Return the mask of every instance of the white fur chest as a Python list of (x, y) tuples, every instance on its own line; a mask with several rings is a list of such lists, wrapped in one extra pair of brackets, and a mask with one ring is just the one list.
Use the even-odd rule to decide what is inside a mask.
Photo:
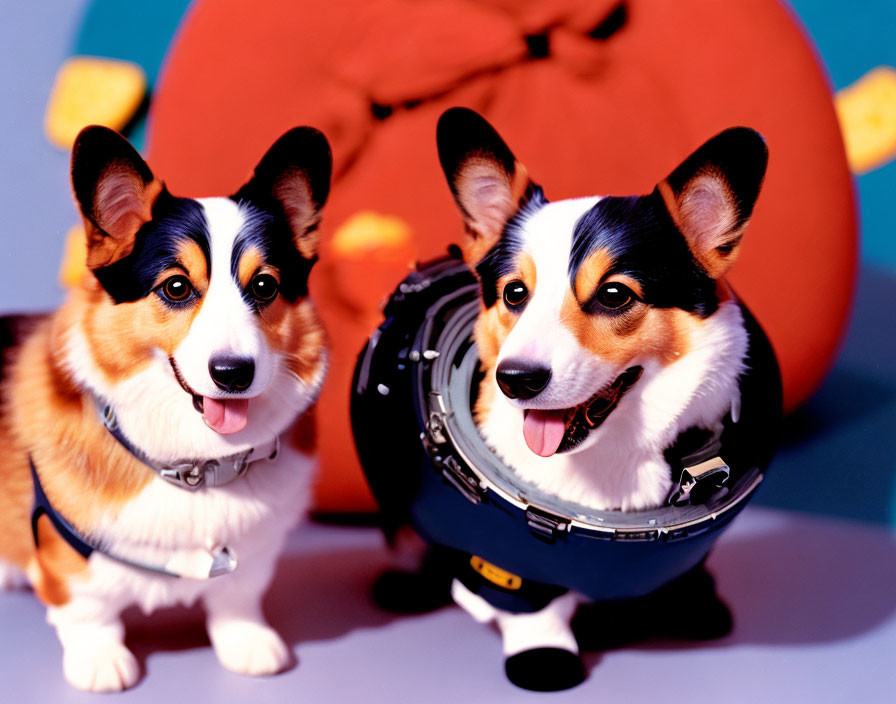
[(156, 478), (123, 507), (104, 516), (94, 538), (108, 551), (133, 561), (161, 565), (175, 556), (188, 560), (217, 546), (225, 546), (236, 556), (238, 564), (234, 574), (204, 580), (171, 577), (123, 564), (99, 552), (91, 554), (88, 580), (72, 585), (74, 594), (81, 592), (95, 598), (100, 594), (123, 608), (134, 603), (147, 612), (163, 606), (192, 603), (209, 590), (224, 587), (234, 577), (266, 578), (288, 532), (308, 508), (314, 460), (285, 447), (275, 461), (256, 463), (244, 477), (225, 486), (188, 492)]

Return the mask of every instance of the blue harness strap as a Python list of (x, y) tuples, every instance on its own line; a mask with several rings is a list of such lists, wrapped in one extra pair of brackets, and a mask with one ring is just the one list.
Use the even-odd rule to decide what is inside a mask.
[(29, 455), (29, 463), (33, 480), (34, 494), (34, 501), (31, 516), (31, 523), (34, 542), (36, 547), (38, 546), (38, 534), (37, 525), (40, 517), (46, 515), (51, 521), (60, 536), (77, 552), (86, 559), (96, 549), (84, 541), (77, 532), (51, 505), (42, 487), (33, 459)]
[(71, 524), (53, 508), (42, 486), (33, 460), (29, 454), (29, 460), (34, 490), (34, 499), (31, 517), (31, 526), (35, 546), (39, 547), (38, 520), (45, 515), (50, 519), (58, 534), (78, 553), (86, 559), (95, 551), (113, 560), (128, 566), (175, 578), (186, 576), (196, 579), (205, 579), (221, 576), (233, 572), (237, 566), (237, 560), (234, 553), (225, 545), (208, 551), (208, 562), (202, 566), (201, 572), (194, 569), (186, 571), (180, 566), (175, 572), (166, 564), (154, 564), (132, 560), (109, 550), (100, 543), (93, 545), (86, 541)]

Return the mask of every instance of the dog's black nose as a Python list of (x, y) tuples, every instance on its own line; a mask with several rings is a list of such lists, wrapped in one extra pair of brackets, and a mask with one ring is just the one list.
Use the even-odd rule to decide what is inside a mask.
[(255, 365), (252, 359), (229, 356), (213, 357), (209, 363), (209, 373), (215, 384), (224, 391), (235, 392), (243, 391), (251, 385), (254, 377)]
[(513, 399), (518, 398), (524, 400), (530, 399), (538, 395), (549, 383), (551, 376), (550, 368), (522, 360), (510, 358), (503, 361), (498, 365), (496, 372), (497, 383), (506, 397)]

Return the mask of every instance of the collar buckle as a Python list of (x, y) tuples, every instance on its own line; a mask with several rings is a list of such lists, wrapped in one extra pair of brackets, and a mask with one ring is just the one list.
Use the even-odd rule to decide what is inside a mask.
[(233, 468), (236, 477), (240, 477), (245, 473), (249, 466), (249, 457), (254, 450), (251, 448), (233, 457)]
[(159, 469), (159, 475), (166, 481), (178, 487), (192, 491), (199, 489), (205, 483), (205, 473), (216, 469), (219, 461), (215, 460), (196, 462), (185, 460), (181, 460), (167, 465), (162, 465)]
[(110, 404), (106, 404), (97, 396), (93, 396), (94, 402), (101, 421), (112, 436), (136, 458), (154, 470), (162, 479), (175, 486), (190, 491), (195, 491), (204, 486), (222, 486), (245, 475), (252, 464), (261, 460), (274, 461), (280, 453), (280, 438), (276, 435), (272, 442), (256, 447), (251, 447), (241, 452), (213, 459), (179, 459), (169, 463), (157, 463), (133, 445), (122, 432), (113, 409)]

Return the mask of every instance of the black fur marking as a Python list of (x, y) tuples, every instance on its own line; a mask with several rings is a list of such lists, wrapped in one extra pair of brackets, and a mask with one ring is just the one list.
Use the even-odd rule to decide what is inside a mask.
[(196, 242), (205, 256), (209, 277), (211, 273), (210, 238), (207, 221), (201, 205), (193, 199), (175, 197), (163, 189), (153, 205), (152, 218), (136, 232), (134, 249), (129, 255), (110, 265), (95, 269), (94, 274), (116, 304), (135, 301), (148, 295), (160, 273), (178, 263), (178, 254), (183, 241), (190, 240)]
[(482, 296), (486, 307), (491, 307), (498, 299), (497, 281), (502, 277), (516, 269), (517, 257), (522, 248), (522, 241), (519, 234), (527, 220), (548, 203), (540, 187), (533, 184), (527, 201), (508, 221), (498, 241), (483, 257), (476, 266), (476, 271), (481, 281)]
[[(605, 248), (614, 262), (606, 274), (626, 274), (641, 283), (644, 302), (659, 308), (679, 308), (706, 318), (715, 312), (719, 305), (715, 281), (702, 269), (693, 256), (683, 236), (675, 227), (658, 192), (647, 196), (605, 197), (581, 217), (575, 226), (569, 264), (571, 286), (580, 267), (591, 253)], [(593, 297), (581, 302), (582, 309), (587, 313), (607, 312)]]
[[(242, 257), (250, 248), (255, 247), (261, 252), (265, 262), (280, 272), (280, 295), (291, 302), (308, 295), (308, 277), (317, 257), (307, 259), (297, 250), (293, 240), (293, 234), (280, 203), (272, 198), (263, 205), (255, 200), (250, 202), (234, 196), (244, 217), (244, 223), (236, 237), (231, 258), (231, 275), (239, 283), (239, 264)], [(243, 299), (256, 309), (264, 306), (243, 289)]]

